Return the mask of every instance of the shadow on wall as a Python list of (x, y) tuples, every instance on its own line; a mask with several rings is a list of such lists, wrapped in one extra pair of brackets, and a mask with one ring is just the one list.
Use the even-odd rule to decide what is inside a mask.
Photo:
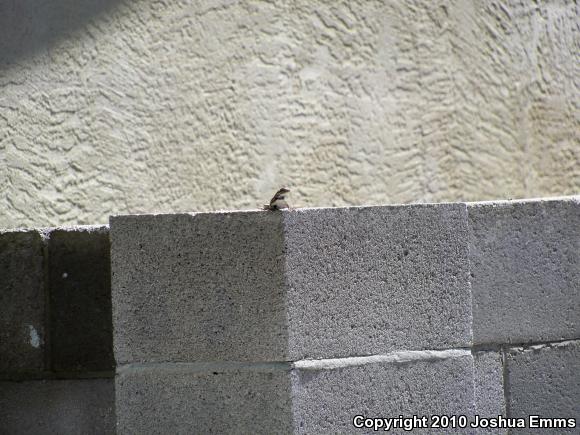
[(123, 0), (5, 0), (0, 2), (0, 70), (8, 67), (17, 62), (21, 58), (37, 53), (53, 45), (60, 40), (70, 36), (76, 30), (83, 27), (86, 23), (120, 4)]

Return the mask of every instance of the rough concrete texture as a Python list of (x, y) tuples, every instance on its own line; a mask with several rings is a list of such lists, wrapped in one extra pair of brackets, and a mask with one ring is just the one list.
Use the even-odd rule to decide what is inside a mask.
[(401, 349), (443, 349), (469, 346), (471, 342), (471, 296), (468, 283), (467, 219), (465, 203), (396, 207), (378, 207), (296, 210), (284, 214), (284, 225), (289, 345), (289, 352), (293, 359), (365, 355)]
[[(475, 376), (474, 380), (476, 413), (481, 417), (490, 418), (496, 418), (500, 415), (506, 418), (506, 408), (504, 392), (503, 373), (503, 357), (501, 353), (496, 351), (478, 351), (473, 353), (474, 361), (474, 372)], [(506, 428), (477, 428), (477, 434), (507, 434)]]
[(111, 218), (115, 355), (118, 363), (141, 361), (193, 361), (226, 360), (277, 361), (375, 354), (398, 349), (431, 349), (468, 346), (471, 338), (471, 303), (468, 282), (466, 208), (464, 204), (346, 209), (318, 209), (284, 212), (124, 216)]
[[(531, 415), (538, 415), (544, 418), (576, 418), (576, 428), (566, 430), (558, 428), (557, 433), (579, 434), (580, 424), (580, 341), (569, 341), (550, 345), (540, 345), (527, 348), (513, 348), (507, 355), (507, 375), (506, 394), (509, 399), (508, 413), (510, 417), (527, 417)], [(526, 428), (513, 431), (518, 434), (535, 434), (543, 431), (540, 429)]]
[(403, 2), (342, 1), (236, 2), (225, 0), (164, 2), (107, 0), (50, 1), (20, 0), (0, 7), (0, 210), (0, 227), (35, 226), (105, 222), (109, 214), (160, 211), (252, 208), (266, 200), (281, 183), (293, 186), (296, 205), (315, 206), (529, 197), (578, 193), (580, 185), (580, 150), (578, 132), (579, 73), (578, 6), (573, 1), (529, 2), (520, 0), (492, 1), (415, 0)]
[[(319, 361), (302, 361), (299, 367), (281, 363), (259, 364), (221, 363), (189, 364), (169, 363), (125, 366), (119, 370), (116, 383), (116, 402), (119, 434), (134, 433), (367, 433), (351, 424), (357, 414), (379, 417), (389, 417), (402, 415), (464, 414), (469, 416), (474, 414), (473, 377), (473, 361), (468, 351), (459, 351), (433, 358), (427, 354), (413, 358), (377, 358), (351, 358), (339, 361), (339, 368), (322, 367)], [(441, 433), (430, 429), (429, 433)]]
[(44, 265), (43, 242), (41, 234), (36, 231), (0, 232), (0, 372), (34, 372), (43, 371), (45, 364), (45, 320)]
[(0, 433), (14, 435), (33, 435), (56, 434), (63, 435), (72, 434), (115, 434), (114, 383), (113, 379), (78, 379), (74, 380), (31, 381), (23, 382), (0, 382)]
[(239, 370), (217, 365), (201, 370), (189, 364), (156, 364), (150, 367), (133, 368), (124, 367), (116, 378), (116, 401), (117, 431), (118, 435), (133, 434), (157, 434), (224, 433), (283, 434), (292, 432), (292, 413), (289, 371), (282, 366), (255, 368), (249, 367)]
[[(466, 415), (469, 419), (474, 413), (473, 359), (467, 351), (467, 355), (437, 360), (424, 360), (402, 363), (373, 363), (328, 370), (313, 370), (303, 369), (293, 372), (293, 402), (295, 433), (375, 433), (371, 430), (357, 429), (352, 425), (354, 416), (379, 417), (449, 415)], [(449, 429), (431, 429), (412, 431), (422, 433), (450, 433)], [(405, 433), (402, 429), (388, 433)]]
[(515, 343), (562, 340), (580, 337), (580, 198), (574, 197), (568, 199), (472, 204), (468, 207), (470, 240), (471, 282), (473, 297), (473, 333), (475, 343)]
[(59, 229), (50, 232), (49, 241), (50, 322), (51, 338), (51, 369), (58, 372), (74, 371), (79, 372), (112, 370), (114, 366), (111, 309), (111, 294), (110, 251), (108, 227), (75, 227), (77, 228)]
[(285, 300), (282, 214), (264, 212), (260, 213), (240, 213), (111, 217), (113, 312), (115, 358), (118, 363), (141, 361), (250, 360), (287, 360), (287, 324)]

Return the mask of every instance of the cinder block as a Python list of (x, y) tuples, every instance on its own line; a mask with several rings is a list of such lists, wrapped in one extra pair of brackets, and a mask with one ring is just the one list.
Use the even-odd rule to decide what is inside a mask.
[(141, 361), (193, 361), (226, 360), (279, 361), (375, 354), (398, 349), (450, 348), (469, 346), (471, 339), (471, 304), (468, 280), (467, 217), (465, 204), (428, 205), (334, 209), (309, 209), (278, 212), (253, 212), (111, 217), (113, 283), (113, 320), (115, 327), (115, 353), (118, 363)]
[(57, 229), (50, 232), (49, 245), (49, 255), (51, 342), (51, 353), (52, 369), (58, 372), (79, 372), (112, 370), (114, 366), (112, 330), (110, 271), (110, 248), (108, 227), (74, 227), (66, 229)]
[(465, 204), (424, 205), (297, 210), (284, 215), (284, 225), (288, 322), (289, 352), (293, 359), (318, 358), (380, 354), (393, 350), (444, 349), (469, 346), (471, 342), (471, 297), (468, 282), (467, 220)]
[[(303, 361), (294, 365), (287, 363), (254, 364), (230, 363), (194, 363), (190, 364), (160, 363), (122, 367), (118, 375), (116, 385), (116, 400), (119, 435), (134, 433), (146, 434), (161, 433), (372, 433), (372, 430), (356, 428), (352, 423), (355, 416), (395, 418), (400, 416), (464, 415), (468, 418), (474, 415), (473, 384), (473, 360), (468, 351), (430, 352), (418, 358), (413, 351), (391, 355), (331, 360)], [(450, 433), (448, 427), (440, 430), (425, 430), (420, 433)]]
[(287, 318), (285, 297), (282, 213), (230, 213), (111, 217), (111, 258), (113, 278), (113, 312), (115, 357), (118, 363), (138, 361), (287, 360)]
[[(496, 351), (478, 351), (473, 354), (474, 359), (475, 379), (474, 385), (475, 389), (475, 394), (476, 414), (484, 418), (496, 418), (500, 416), (506, 417), (503, 376), (503, 358), (501, 353)], [(507, 428), (477, 428), (477, 434), (507, 434)]]
[(0, 372), (16, 373), (21, 372), (38, 372), (44, 370), (45, 332), (45, 305), (43, 253), (43, 241), (38, 231), (5, 232), (0, 233)]
[[(576, 428), (568, 429), (558, 429), (556, 433), (565, 433), (578, 434), (580, 426), (580, 341), (569, 341), (550, 345), (539, 345), (526, 348), (512, 348), (507, 355), (507, 396), (509, 400), (508, 408), (510, 417), (528, 419), (530, 415), (537, 415), (543, 418), (574, 418), (576, 422)], [(513, 430), (518, 434), (534, 434), (542, 432), (542, 429), (528, 427), (524, 429)], [(544, 428), (544, 433), (549, 433), (550, 429)]]
[(118, 435), (133, 434), (181, 434), (198, 433), (259, 434), (292, 433), (291, 387), (288, 364), (274, 364), (255, 367), (237, 367), (233, 364), (155, 364), (143, 367), (126, 366), (119, 370), (116, 380), (116, 399), (117, 431)]
[(76, 434), (115, 434), (114, 395), (114, 379), (78, 379), (76, 380), (50, 380), (15, 382), (0, 382), (0, 433), (13, 435)]
[(470, 237), (471, 282), (473, 298), (473, 331), (475, 343), (519, 343), (545, 341), (555, 341), (580, 337), (580, 227), (580, 203), (577, 197), (570, 199), (470, 204), (468, 209)]
[[(414, 352), (401, 352), (401, 356), (390, 360), (364, 363), (365, 358), (352, 358), (352, 364), (326, 368), (324, 362), (306, 362), (303, 367), (293, 373), (293, 402), (295, 433), (311, 434), (316, 433), (376, 433), (371, 429), (355, 428), (353, 418), (358, 415), (370, 418), (396, 418), (400, 416), (410, 417), (414, 415), (427, 417), (427, 422), (432, 425), (431, 415), (465, 415), (469, 421), (474, 414), (473, 358), (467, 351), (449, 351), (460, 356), (442, 358), (408, 359), (403, 356)], [(420, 433), (442, 433), (446, 434), (466, 429), (412, 429)], [(410, 433), (398, 428), (388, 433)]]

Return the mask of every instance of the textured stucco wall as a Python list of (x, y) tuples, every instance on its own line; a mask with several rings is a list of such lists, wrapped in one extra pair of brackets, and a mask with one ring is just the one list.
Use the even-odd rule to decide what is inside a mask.
[(106, 222), (110, 213), (252, 208), (264, 202), (281, 183), (294, 188), (293, 204), (310, 206), (530, 197), (579, 193), (580, 189), (580, 7), (573, 1), (355, 1), (303, 1), (283, 2), (231, 1), (7, 0), (0, 5), (0, 227)]

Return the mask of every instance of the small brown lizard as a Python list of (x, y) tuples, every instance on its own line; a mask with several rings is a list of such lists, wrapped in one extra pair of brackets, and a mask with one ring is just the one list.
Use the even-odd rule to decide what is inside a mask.
[(289, 205), (286, 200), (286, 197), (290, 190), (283, 187), (277, 191), (270, 201), (270, 203), (263, 206), (263, 210), (273, 210), (290, 209)]

